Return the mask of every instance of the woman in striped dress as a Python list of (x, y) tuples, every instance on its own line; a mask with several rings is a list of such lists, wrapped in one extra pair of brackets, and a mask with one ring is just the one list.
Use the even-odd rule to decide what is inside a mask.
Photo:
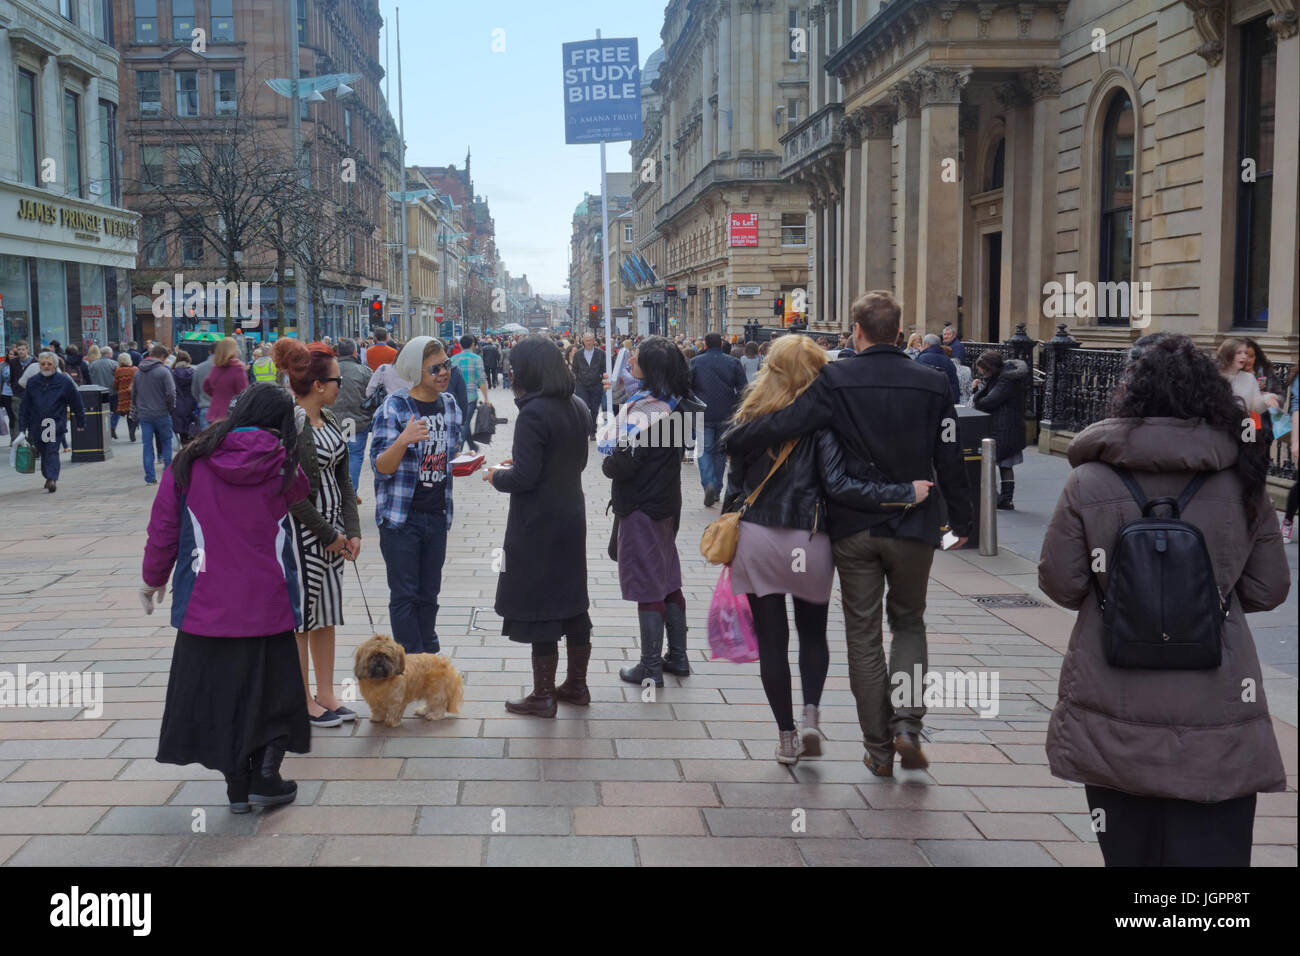
[[(345, 559), (355, 559), (360, 551), (360, 528), (355, 493), (349, 474), (346, 438), (328, 407), (337, 399), (341, 380), (337, 361), (329, 347), (317, 342), (308, 347), (294, 339), (280, 339), (273, 348), (273, 361), (286, 376), (302, 417), (298, 444), (299, 462), (311, 483), (308, 497), (292, 507), (285, 526), (296, 546), (303, 604), (303, 629), (297, 636), (309, 717), (314, 726), (329, 727), (357, 718), (355, 713), (340, 703), (334, 689), (335, 627), (342, 624), (342, 576)], [(315, 672), (317, 693), (312, 696), (308, 671), (309, 656)]]

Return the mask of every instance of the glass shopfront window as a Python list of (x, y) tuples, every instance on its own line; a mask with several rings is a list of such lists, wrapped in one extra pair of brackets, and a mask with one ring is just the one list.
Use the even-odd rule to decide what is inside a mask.
[(66, 346), (68, 339), (67, 293), (64, 262), (46, 259), (35, 259), (36, 289), (36, 301), (35, 318), (37, 327), (36, 335), (41, 345), (46, 345), (53, 339)]
[(28, 260), (23, 257), (0, 255), (0, 302), (4, 311), (3, 331), (3, 345), (7, 347), (19, 341), (27, 341), (30, 345), (32, 338), (30, 323), (31, 317)]
[(82, 263), (79, 266), (81, 329), (83, 352), (87, 351), (92, 343), (103, 347), (107, 342), (107, 317), (104, 274), (106, 270), (99, 266)]

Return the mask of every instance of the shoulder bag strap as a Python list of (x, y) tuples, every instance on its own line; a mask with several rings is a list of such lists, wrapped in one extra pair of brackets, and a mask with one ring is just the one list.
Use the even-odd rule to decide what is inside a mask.
[(1177, 502), (1180, 516), (1183, 513), (1193, 497), (1197, 494), (1205, 482), (1214, 473), (1209, 471), (1204, 471), (1197, 474), (1187, 485), (1179, 496)]
[(1141, 513), (1145, 515), (1148, 504), (1148, 500), (1140, 486), (1132, 474), (1126, 469), (1119, 466), (1110, 465), (1114, 472), (1120, 477), (1127, 489), (1138, 505)]
[(786, 442), (776, 460), (763, 480), (744, 501), (738, 513), (742, 513), (754, 503), (763, 488), (774, 473), (778, 470), (788, 457), (799, 440), (795, 438)]

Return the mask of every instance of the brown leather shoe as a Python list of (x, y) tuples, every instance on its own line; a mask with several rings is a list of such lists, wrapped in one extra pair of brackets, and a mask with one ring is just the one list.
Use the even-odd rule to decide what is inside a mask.
[(567, 670), (565, 682), (555, 688), (554, 695), (556, 700), (579, 706), (590, 705), (591, 697), (586, 678), (591, 651), (591, 644), (578, 647), (567, 646)]
[(534, 679), (534, 691), (526, 697), (507, 701), (504, 705), (508, 711), (515, 714), (548, 718), (554, 718), (557, 712), (555, 679), (559, 655), (542, 658), (532, 657), (532, 664)]
[(873, 775), (880, 777), (893, 777), (893, 772), (892, 760), (888, 763), (876, 763), (869, 753), (864, 755), (864, 763)]
[(893, 742), (895, 751), (899, 756), (902, 768), (912, 770), (925, 769), (930, 765), (922, 750), (919, 735), (911, 732), (905, 732), (896, 735)]

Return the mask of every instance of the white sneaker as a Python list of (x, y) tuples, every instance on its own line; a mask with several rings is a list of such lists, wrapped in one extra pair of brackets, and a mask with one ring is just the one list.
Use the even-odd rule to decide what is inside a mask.
[(778, 746), (776, 752), (776, 759), (780, 764), (792, 765), (797, 763), (799, 757), (804, 751), (802, 742), (797, 731), (780, 731)]
[(820, 756), (822, 752), (821, 741), (825, 736), (819, 727), (819, 708), (814, 705), (805, 705), (800, 728), (800, 734), (803, 751), (807, 756)]

